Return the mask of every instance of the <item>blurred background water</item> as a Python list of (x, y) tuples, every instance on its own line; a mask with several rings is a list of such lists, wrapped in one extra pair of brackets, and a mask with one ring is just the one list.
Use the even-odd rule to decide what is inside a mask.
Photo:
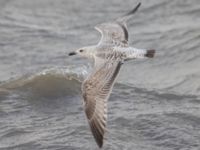
[[(91, 65), (87, 60), (77, 57), (68, 57), (67, 53), (80, 47), (97, 43), (101, 35), (93, 29), (95, 25), (118, 17), (134, 8), (139, 1), (133, 0), (122, 1), (118, 0), (102, 1), (80, 0), (0, 0), (0, 150), (37, 150), (41, 149), (56, 150), (98, 149), (89, 129), (82, 107), (82, 99), (80, 89), (81, 83), (91, 69)], [(138, 48), (155, 48), (157, 52), (155, 59), (137, 60), (124, 64), (114, 88), (108, 103), (108, 131), (103, 149), (108, 150), (112, 149), (139, 150), (200, 150), (200, 144), (200, 48), (200, 0), (195, 0), (141, 0), (142, 4), (139, 10), (128, 24), (130, 38), (129, 44)]]

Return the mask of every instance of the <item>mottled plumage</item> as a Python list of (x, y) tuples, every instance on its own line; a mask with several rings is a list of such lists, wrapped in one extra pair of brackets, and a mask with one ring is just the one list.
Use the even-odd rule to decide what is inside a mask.
[(155, 50), (138, 49), (131, 47), (129, 47), (128, 42), (128, 33), (127, 28), (126, 21), (128, 21), (137, 10), (141, 4), (140, 2), (133, 10), (122, 17), (110, 22), (100, 24), (95, 27), (101, 34), (101, 39), (99, 43), (94, 46), (90, 46), (79, 49), (75, 52), (72, 52), (68, 55), (73, 55), (78, 54), (82, 56), (87, 57), (94, 60), (94, 68), (92, 72), (82, 84), (82, 93), (84, 101), (84, 108), (91, 130), (96, 142), (100, 148), (103, 146), (103, 141), (106, 129), (107, 111), (107, 101), (109, 97), (113, 87), (115, 81), (123, 62), (131, 59), (138, 58), (150, 57), (150, 58), (154, 56)]

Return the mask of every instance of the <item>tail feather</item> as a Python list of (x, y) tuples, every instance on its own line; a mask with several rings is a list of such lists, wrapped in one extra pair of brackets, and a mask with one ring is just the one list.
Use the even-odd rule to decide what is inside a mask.
[(147, 50), (147, 53), (144, 55), (149, 58), (153, 58), (155, 54), (155, 50)]

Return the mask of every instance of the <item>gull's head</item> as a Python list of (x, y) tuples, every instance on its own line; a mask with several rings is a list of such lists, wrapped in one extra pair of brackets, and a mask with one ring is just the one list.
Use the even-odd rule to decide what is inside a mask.
[(85, 57), (92, 57), (94, 52), (94, 47), (90, 46), (92, 47), (86, 47), (80, 48), (77, 50), (69, 53), (69, 56), (78, 55)]

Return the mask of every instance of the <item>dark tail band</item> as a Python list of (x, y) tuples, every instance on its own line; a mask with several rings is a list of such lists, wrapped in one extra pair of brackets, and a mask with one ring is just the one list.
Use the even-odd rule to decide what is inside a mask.
[(155, 50), (147, 50), (147, 53), (144, 55), (149, 58), (153, 58), (155, 54)]

